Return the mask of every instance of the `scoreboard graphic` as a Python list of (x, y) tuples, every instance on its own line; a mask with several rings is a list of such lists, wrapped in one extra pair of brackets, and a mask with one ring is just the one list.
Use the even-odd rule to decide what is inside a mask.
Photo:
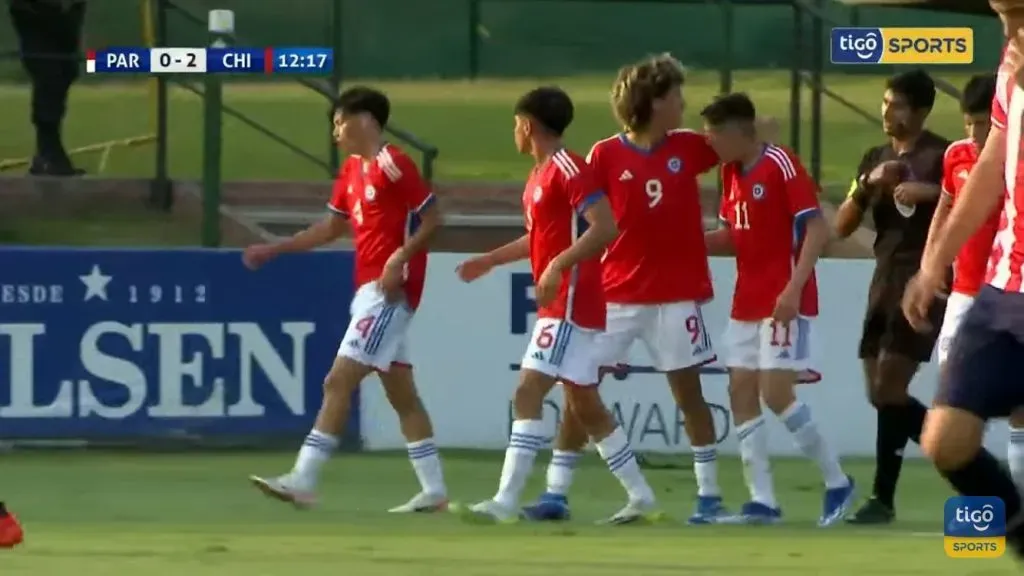
[(163, 47), (156, 48), (138, 47), (110, 47), (86, 51), (86, 71), (91, 74), (251, 74), (330, 75), (334, 67), (334, 52), (332, 48), (310, 47)]

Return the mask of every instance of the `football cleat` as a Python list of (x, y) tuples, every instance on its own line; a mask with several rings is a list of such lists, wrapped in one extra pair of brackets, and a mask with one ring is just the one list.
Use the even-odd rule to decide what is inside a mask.
[(522, 515), (525, 519), (533, 521), (565, 521), (570, 519), (571, 515), (567, 497), (563, 495), (548, 493), (543, 493), (535, 503), (522, 508)]
[(477, 524), (510, 524), (519, 521), (519, 515), (515, 510), (507, 508), (492, 499), (488, 499), (468, 507), (455, 503), (451, 503), (448, 508), (452, 512), (457, 514), (466, 522)]
[(774, 508), (759, 502), (751, 501), (746, 503), (742, 506), (739, 514), (728, 518), (723, 519), (719, 522), (726, 524), (769, 525), (779, 523), (782, 519), (782, 512), (780, 508)]
[(445, 495), (434, 495), (423, 492), (421, 492), (404, 504), (389, 509), (388, 513), (430, 513), (448, 510), (448, 501)]
[(847, 476), (848, 484), (842, 487), (827, 489), (824, 495), (823, 502), (822, 514), (817, 524), (821, 527), (825, 527), (830, 526), (842, 520), (852, 506), (855, 498), (855, 483), (852, 477)]
[(652, 523), (661, 520), (664, 516), (662, 512), (657, 508), (656, 502), (652, 501), (647, 502), (643, 501), (630, 501), (627, 505), (610, 517), (597, 523), (599, 524), (614, 525), (622, 525), (640, 523)]
[(688, 524), (695, 525), (704, 525), (717, 523), (724, 519), (729, 517), (730, 515), (720, 496), (698, 496), (694, 513), (688, 518)]
[(249, 476), (250, 481), (253, 485), (267, 496), (283, 502), (289, 503), (297, 508), (304, 509), (315, 505), (316, 501), (315, 494), (311, 491), (298, 486), (290, 474), (274, 478), (264, 478), (257, 476)]

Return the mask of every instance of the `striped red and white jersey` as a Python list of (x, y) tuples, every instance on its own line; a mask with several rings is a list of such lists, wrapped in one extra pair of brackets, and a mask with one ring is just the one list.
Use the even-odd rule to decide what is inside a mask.
[(1005, 196), (1003, 207), (993, 245), (986, 280), (992, 286), (1010, 292), (1024, 292), (1024, 279), (1021, 274), (1024, 263), (1024, 186), (1024, 162), (1021, 157), (1022, 147), (1022, 117), (1024, 113), (1024, 92), (1016, 84), (1014, 71), (1008, 62), (1005, 51), (997, 76), (996, 92), (992, 107), (992, 124), (1004, 132), (1006, 141), (1004, 172)]
[[(526, 184), (522, 199), (526, 226), (529, 235), (530, 261), (534, 283), (538, 282), (550, 263), (573, 244), (586, 230), (587, 223), (583, 216), (585, 211), (605, 194), (598, 188), (592, 169), (581, 156), (562, 148), (532, 170)], [(561, 319), (584, 329), (603, 330), (605, 326), (606, 307), (602, 281), (601, 263), (598, 256), (563, 271), (558, 294), (553, 302), (538, 309), (537, 317)]]

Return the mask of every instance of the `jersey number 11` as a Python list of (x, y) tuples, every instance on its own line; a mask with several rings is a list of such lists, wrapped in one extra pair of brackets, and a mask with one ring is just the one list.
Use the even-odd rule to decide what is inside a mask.
[(740, 230), (750, 230), (750, 221), (746, 202), (738, 202), (734, 207), (734, 228)]

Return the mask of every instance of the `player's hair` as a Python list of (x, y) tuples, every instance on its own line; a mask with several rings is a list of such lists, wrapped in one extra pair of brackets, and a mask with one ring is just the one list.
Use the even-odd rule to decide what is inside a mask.
[(893, 75), (887, 79), (886, 84), (887, 89), (903, 96), (907, 101), (911, 108), (918, 110), (926, 109), (930, 110), (934, 104), (936, 96), (936, 90), (934, 80), (924, 69), (916, 69)]
[(995, 94), (996, 86), (996, 75), (992, 74), (978, 74), (971, 77), (965, 85), (962, 94), (960, 101), (961, 111), (965, 114), (982, 114), (991, 112), (991, 104)]
[(744, 93), (732, 93), (718, 96), (709, 104), (702, 109), (700, 114), (707, 124), (716, 127), (732, 122), (737, 122), (748, 124), (752, 130), (756, 117), (756, 109), (750, 97)]
[(365, 86), (354, 86), (343, 91), (333, 104), (332, 113), (340, 113), (347, 115), (365, 113), (369, 114), (382, 128), (386, 126), (390, 116), (390, 103), (388, 97), (381, 91)]
[(650, 124), (653, 112), (652, 104), (654, 100), (663, 98), (672, 90), (678, 89), (685, 82), (685, 71), (680, 62), (669, 54), (664, 53), (621, 68), (612, 87), (611, 98), (614, 114), (622, 126), (629, 131), (637, 131), (645, 129)]
[(514, 113), (529, 116), (551, 133), (557, 136), (562, 136), (574, 119), (574, 105), (569, 95), (560, 88), (552, 86), (537, 87), (521, 96), (516, 103)]

